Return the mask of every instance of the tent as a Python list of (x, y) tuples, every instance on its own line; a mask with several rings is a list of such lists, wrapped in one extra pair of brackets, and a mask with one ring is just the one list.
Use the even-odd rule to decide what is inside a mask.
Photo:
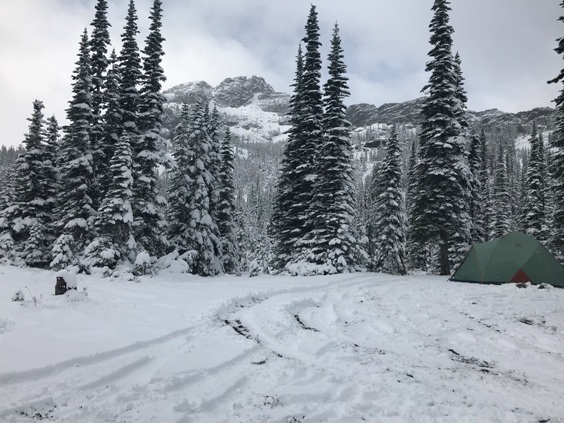
[(525, 234), (518, 232), (512, 232), (502, 238), (483, 243), (474, 244), (451, 278), (452, 281), (486, 283), (530, 282), (534, 284), (545, 283), (564, 288), (564, 268), (548, 251), (540, 242)]

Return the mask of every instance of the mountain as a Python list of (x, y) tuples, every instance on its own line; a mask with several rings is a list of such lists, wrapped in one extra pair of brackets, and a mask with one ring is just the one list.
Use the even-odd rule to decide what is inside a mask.
[[(421, 111), (425, 97), (421, 97), (417, 99), (400, 103), (387, 103), (378, 107), (374, 105), (364, 103), (351, 105), (348, 109), (349, 119), (354, 127), (370, 126), (377, 123), (392, 124), (419, 124), (421, 119)], [(479, 112), (468, 110), (467, 115), (470, 124), (476, 127), (483, 127), (487, 130), (509, 126), (518, 128), (517, 133), (529, 132), (534, 120), (539, 126), (549, 130), (553, 129), (555, 122), (554, 108), (544, 107), (516, 113), (508, 113), (495, 109), (491, 109)]]
[[(249, 77), (240, 76), (232, 78), (227, 78), (214, 88), (205, 81), (191, 82), (175, 86), (163, 92), (168, 101), (167, 106), (166, 126), (170, 131), (177, 125), (182, 103), (193, 104), (197, 102), (213, 102), (218, 108), (223, 123), (228, 126), (234, 134), (247, 141), (262, 142), (277, 142), (285, 139), (284, 132), (289, 128), (287, 114), (290, 94), (277, 92), (262, 77), (254, 76)], [(366, 138), (367, 131), (373, 131), (381, 126), (385, 129), (388, 125), (395, 124), (405, 125), (409, 128), (415, 128), (420, 122), (424, 96), (413, 100), (397, 103), (386, 103), (379, 106), (363, 103), (350, 105), (348, 109), (349, 119), (355, 129), (355, 134)], [(475, 128), (483, 128), (487, 131), (504, 131), (516, 137), (528, 135), (534, 120), (541, 129), (548, 131), (554, 129), (555, 119), (554, 108), (544, 107), (516, 113), (508, 113), (495, 109), (480, 111), (468, 111), (468, 122)]]
[(233, 78), (227, 78), (214, 88), (204, 81), (186, 83), (170, 88), (163, 93), (167, 99), (165, 125), (171, 131), (178, 122), (178, 118), (183, 103), (193, 104), (197, 102), (213, 102), (217, 107), (223, 123), (231, 128), (232, 133), (244, 140), (260, 142), (281, 141), (284, 137), (284, 132), (289, 128), (286, 115), (290, 98), (289, 94), (276, 92), (263, 78), (255, 76), (250, 77), (241, 76)]

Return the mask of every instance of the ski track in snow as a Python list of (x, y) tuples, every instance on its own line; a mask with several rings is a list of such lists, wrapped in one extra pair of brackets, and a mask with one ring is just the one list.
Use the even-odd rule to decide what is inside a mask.
[[(325, 422), (541, 422), (564, 422), (564, 353), (564, 324), (553, 325), (564, 317), (561, 290), (518, 290), (512, 286), (494, 287), (449, 283), (430, 278), (376, 276), (372, 274), (344, 275), (327, 283), (244, 295), (227, 301), (192, 321), (187, 327), (155, 338), (93, 355), (79, 357), (36, 369), (0, 374), (0, 422), (17, 423), (41, 420), (68, 422), (288, 423)], [(519, 315), (511, 301), (531, 304), (532, 311)]]

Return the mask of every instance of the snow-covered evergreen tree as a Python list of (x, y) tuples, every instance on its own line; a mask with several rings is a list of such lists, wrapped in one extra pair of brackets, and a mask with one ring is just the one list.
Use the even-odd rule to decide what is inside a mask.
[(415, 213), (415, 203), (414, 199), (419, 191), (418, 171), (419, 169), (418, 148), (416, 140), (413, 140), (408, 161), (406, 188), (406, 207), (408, 223), (406, 250), (407, 248), (408, 266), (411, 269), (417, 269), (422, 270), (426, 268), (427, 262), (427, 250), (422, 242), (425, 241), (417, 239), (417, 234), (414, 229)]
[(511, 197), (509, 191), (509, 179), (507, 167), (507, 152), (500, 147), (497, 163), (493, 191), (493, 208), (495, 211), (494, 219), (492, 223), (493, 231), (490, 238), (501, 238), (510, 232), (511, 224)]
[(321, 66), (318, 16), (315, 8), (312, 4), (306, 25), (306, 35), (303, 39), (305, 50), (303, 57), (299, 53), (295, 84), (295, 91), (290, 108), (292, 126), (282, 164), (274, 217), (274, 223), (277, 247), (273, 264), (279, 270), (283, 270), (290, 262), (294, 263), (292, 273), (298, 272), (302, 262), (310, 255), (309, 235), (314, 228), (314, 214), (311, 208), (316, 165), (317, 153), (322, 143), (323, 133), (323, 102), (320, 83), (321, 75)]
[(0, 250), (4, 251), (6, 258), (17, 260), (26, 265), (33, 267), (46, 267), (50, 261), (50, 251), (53, 241), (52, 223), (53, 219), (53, 208), (56, 191), (56, 174), (52, 165), (51, 153), (48, 149), (47, 135), (42, 110), (44, 106), (41, 101), (37, 100), (33, 104), (33, 112), (30, 121), (29, 131), (26, 135), (23, 143), (25, 148), (24, 153), (20, 154), (15, 164), (15, 181), (13, 195), (10, 202), (2, 212), (2, 225), (3, 232), (0, 243)]
[[(272, 264), (273, 268), (279, 271), (283, 270), (290, 259), (296, 244), (297, 234), (301, 233), (299, 215), (293, 211), (294, 196), (298, 189), (299, 178), (301, 174), (295, 171), (300, 166), (301, 154), (302, 129), (304, 116), (303, 110), (304, 104), (302, 100), (303, 94), (303, 56), (301, 45), (298, 51), (296, 72), (293, 86), (295, 91), (290, 99), (289, 112), (291, 127), (287, 132), (288, 136), (280, 167), (280, 172), (277, 184), (273, 210), (272, 223), (271, 227), (275, 238), (273, 259)], [(300, 172), (305, 171), (301, 167)]]
[(483, 216), (483, 226), (484, 240), (487, 241), (490, 239), (493, 232), (493, 225), (495, 213), (493, 201), (492, 185), (490, 176), (487, 140), (484, 129), (483, 128), (480, 135), (481, 153), (482, 156), (481, 161), (481, 170), (479, 176), (480, 184), (482, 188), (483, 208), (484, 213)]
[(139, 129), (138, 122), (140, 119), (139, 115), (140, 101), (141, 103), (138, 87), (141, 81), (142, 74), (139, 48), (136, 39), (138, 32), (137, 19), (138, 19), (134, 1), (130, 0), (129, 2), (124, 31), (121, 36), (122, 46), (118, 59), (117, 66), (120, 86), (119, 89), (119, 102), (122, 118), (122, 125), (124, 134), (134, 137), (139, 134)]
[(484, 193), (484, 188), (482, 185), (483, 179), (482, 175), (483, 169), (482, 161), (484, 156), (482, 150), (484, 148), (482, 144), (482, 137), (476, 134), (472, 134), (471, 139), (469, 158), (469, 164), (472, 175), (472, 181), (470, 209), (470, 214), (472, 221), (472, 243), (485, 242), (487, 237), (485, 229), (484, 217), (485, 213)]
[(378, 238), (376, 256), (372, 258), (375, 270), (387, 273), (401, 275), (406, 274), (406, 216), (403, 186), (403, 178), (401, 151), (395, 125), (386, 144), (386, 155), (379, 169), (377, 180), (379, 194), (375, 201), (375, 232)]
[(547, 236), (546, 231), (547, 219), (545, 207), (546, 203), (545, 195), (546, 189), (546, 183), (545, 179), (546, 171), (546, 163), (544, 159), (544, 150), (542, 145), (543, 141), (541, 135), (538, 133), (536, 123), (533, 123), (533, 127), (531, 135), (529, 139), (530, 148), (530, 152), (526, 177), (526, 188), (525, 207), (523, 215), (523, 228), (526, 233), (539, 240), (546, 240)]
[(56, 225), (58, 220), (55, 213), (56, 207), (56, 202), (60, 189), (57, 161), (59, 142), (59, 133), (60, 129), (56, 118), (53, 116), (47, 119), (45, 137), (40, 148), (41, 152), (40, 164), (36, 182), (40, 193), (35, 202), (42, 211), (36, 210), (35, 221), (31, 227), (30, 238), (25, 244), (23, 255), (23, 260), (28, 266), (37, 267), (47, 267), (51, 260), (51, 249), (56, 236)]
[(1, 189), (0, 194), (0, 261), (11, 260), (14, 249), (14, 244), (12, 236), (12, 224), (11, 217), (13, 210), (15, 199), (15, 191), (17, 174), (17, 170), (15, 164), (12, 164), (0, 174)]
[(118, 144), (121, 136), (124, 131), (123, 126), (122, 110), (120, 104), (121, 99), (120, 92), (121, 80), (118, 68), (118, 60), (114, 49), (110, 56), (109, 64), (105, 78), (104, 85), (104, 90), (105, 108), (103, 118), (103, 132), (100, 144), (100, 148), (102, 152), (102, 158), (106, 163), (101, 167), (107, 170), (98, 174), (97, 179), (100, 185), (102, 198), (104, 197), (110, 184), (112, 175), (109, 169), (111, 160)]
[(428, 53), (431, 59), (427, 64), (426, 69), (431, 75), (428, 83), (423, 90), (428, 93), (422, 112), (423, 117), (420, 143), (418, 171), (419, 189), (415, 196), (411, 226), (415, 238), (420, 244), (431, 243), (438, 245), (440, 274), (449, 275), (455, 258), (461, 253), (460, 249), (464, 241), (468, 243), (471, 225), (468, 210), (468, 203), (470, 192), (470, 175), (466, 155), (466, 143), (460, 120), (462, 103), (458, 97), (460, 78), (455, 71), (457, 65), (452, 54), (452, 37), (453, 29), (449, 22), (449, 13), (450, 9), (448, 0), (435, 0), (433, 7), (434, 15), (430, 25), (432, 50)]
[(329, 78), (324, 86), (324, 97), (323, 138), (315, 165), (316, 176), (313, 187), (314, 192), (310, 211), (313, 221), (312, 230), (306, 237), (311, 254), (305, 259), (319, 266), (317, 271), (321, 273), (339, 273), (353, 271), (362, 266), (363, 252), (358, 250), (357, 242), (352, 232), (353, 228), (355, 189), (353, 178), (353, 156), (350, 138), (351, 134), (351, 125), (348, 120), (344, 99), (350, 95), (346, 75), (346, 66), (343, 60), (343, 51), (338, 26), (335, 24), (328, 61)]
[(57, 200), (59, 221), (58, 233), (60, 234), (53, 247), (51, 267), (58, 269), (79, 263), (79, 256), (93, 239), (93, 225), (95, 214), (93, 207), (93, 199), (94, 178), (90, 138), (90, 129), (92, 121), (92, 108), (91, 88), (92, 79), (88, 36), (85, 28), (80, 44), (80, 49), (73, 77), (73, 97), (66, 112), (69, 124), (65, 129), (65, 133), (59, 151), (61, 167), (61, 189)]
[(91, 148), (93, 155), (94, 172), (96, 181), (95, 190), (94, 207), (97, 208), (105, 190), (105, 186), (101, 184), (101, 176), (106, 174), (108, 170), (109, 161), (111, 157), (105, 157), (102, 145), (102, 140), (104, 136), (104, 129), (103, 114), (106, 107), (105, 89), (104, 89), (106, 73), (109, 64), (107, 55), (110, 42), (109, 28), (111, 26), (107, 18), (108, 5), (107, 0), (97, 0), (95, 8), (95, 17), (91, 24), (92, 28), (92, 33), (90, 39), (91, 62), (92, 72), (92, 123), (90, 136)]
[(211, 141), (206, 130), (206, 124), (202, 105), (196, 105), (190, 115), (185, 107), (183, 113), (183, 120), (178, 129), (175, 141), (176, 148), (175, 152), (176, 166), (172, 173), (169, 194), (169, 235), (171, 244), (181, 255), (186, 252), (193, 251), (192, 264), (192, 272), (201, 276), (213, 276), (222, 272), (221, 244), (219, 230), (210, 213), (210, 203), (211, 193), (215, 188), (215, 182), (209, 171), (211, 146)]
[(106, 267), (112, 271), (119, 264), (134, 258), (135, 248), (136, 247), (132, 229), (133, 221), (133, 215), (131, 206), (133, 178), (133, 165), (131, 149), (131, 138), (126, 135), (121, 137), (110, 163), (111, 182), (102, 201), (95, 223), (98, 236), (88, 247), (86, 251), (87, 261), (90, 266), (99, 267)]
[(174, 148), (173, 155), (175, 160), (170, 172), (170, 181), (167, 196), (167, 207), (168, 237), (171, 247), (175, 248), (181, 256), (192, 248), (192, 241), (190, 238), (192, 231), (190, 227), (191, 219), (191, 209), (190, 205), (192, 198), (192, 190), (194, 182), (191, 178), (188, 172), (194, 163), (194, 152), (190, 143), (190, 113), (189, 106), (185, 103), (182, 108), (179, 125), (176, 129), (173, 141)]
[(210, 167), (209, 169), (210, 173), (216, 182), (216, 186), (211, 195), (210, 202), (211, 210), (211, 215), (214, 220), (218, 220), (219, 201), (220, 179), (219, 177), (221, 165), (221, 141), (219, 133), (220, 127), (220, 119), (217, 107), (214, 105), (211, 113), (206, 106), (204, 114), (207, 118), (207, 131), (211, 141), (210, 162)]
[(161, 93), (162, 83), (166, 80), (161, 64), (164, 53), (162, 46), (164, 39), (161, 34), (162, 20), (162, 0), (154, 0), (150, 15), (150, 22), (149, 32), (143, 52), (143, 76), (139, 75), (142, 83), (140, 105), (139, 109), (140, 113), (139, 120), (140, 136), (134, 147), (135, 178), (133, 208), (135, 220), (135, 238), (141, 250), (146, 251), (151, 257), (157, 257), (164, 254), (166, 246), (166, 223), (163, 212), (166, 203), (165, 198), (159, 193), (159, 167), (167, 165), (164, 146), (165, 142), (161, 135), (163, 114), (163, 106), (166, 99)]
[(219, 200), (217, 212), (217, 223), (221, 239), (223, 268), (226, 273), (239, 275), (241, 271), (240, 254), (236, 238), (235, 219), (235, 192), (233, 176), (234, 163), (233, 148), (231, 141), (231, 134), (228, 127), (222, 140), (220, 149), (221, 161), (219, 175)]

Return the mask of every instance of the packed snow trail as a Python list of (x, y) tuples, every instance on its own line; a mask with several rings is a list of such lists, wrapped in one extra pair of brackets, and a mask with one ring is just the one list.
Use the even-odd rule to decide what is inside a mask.
[[(162, 325), (160, 334), (123, 345), (103, 332), (94, 334), (100, 344), (117, 346), (93, 354), (72, 356), (34, 369), (26, 362), (10, 373), (0, 363), (0, 421), (18, 423), (42, 420), (69, 422), (170, 422), (197, 423), (268, 422), (276, 423), (392, 421), (515, 422), (564, 421), (564, 353), (564, 290), (459, 284), (432, 277), (395, 277), (365, 273), (312, 278), (267, 277), (218, 279), (217, 283), (183, 275), (188, 281), (165, 284), (162, 279), (146, 280), (139, 284), (97, 280), (89, 285), (92, 302), (66, 304), (55, 310), (54, 316), (64, 317), (72, 307), (87, 308), (91, 318), (105, 325), (121, 315), (130, 331), (153, 310), (152, 318)], [(35, 308), (29, 304), (21, 308), (2, 299), (2, 310), (11, 307), (7, 317), (0, 313), (0, 321), (10, 321), (4, 334), (0, 334), (0, 358), (5, 353), (3, 336), (26, 331), (53, 300)], [(100, 300), (111, 291), (122, 306), (111, 316)], [(81, 332), (82, 321), (68, 321), (65, 330), (72, 335)], [(194, 310), (173, 321), (183, 303)], [(44, 352), (50, 345), (26, 345)], [(165, 288), (177, 291), (169, 295), (160, 292)], [(137, 299), (127, 306), (123, 299)], [(155, 297), (145, 296), (153, 289)]]

